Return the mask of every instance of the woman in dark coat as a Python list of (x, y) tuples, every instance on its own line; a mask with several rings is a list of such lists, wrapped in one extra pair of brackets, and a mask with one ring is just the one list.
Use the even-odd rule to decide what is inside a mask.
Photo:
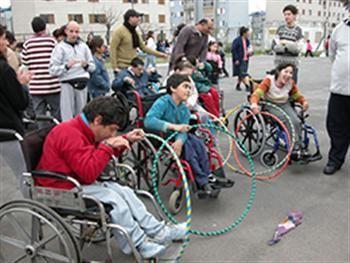
[(249, 36), (249, 29), (245, 27), (241, 27), (240, 30), (240, 36), (234, 39), (231, 48), (233, 67), (233, 77), (238, 76), (238, 79), (236, 87), (237, 90), (241, 90), (240, 85), (242, 81), (245, 84), (246, 90), (249, 91), (248, 73), (249, 57), (251, 55), (249, 49), (250, 45)]
[(0, 128), (17, 130), (16, 131), (23, 135), (24, 133), (24, 129), (22, 121), (22, 111), (25, 110), (28, 105), (28, 94), (25, 90), (22, 85), (26, 84), (30, 81), (31, 74), (27, 72), (20, 72), (16, 73), (8, 64), (6, 58), (6, 46), (7, 42), (5, 36), (5, 30), (0, 25)]

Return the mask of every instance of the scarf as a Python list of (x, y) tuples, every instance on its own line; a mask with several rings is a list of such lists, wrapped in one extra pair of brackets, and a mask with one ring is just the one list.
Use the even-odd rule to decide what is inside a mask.
[(126, 20), (123, 24), (129, 31), (131, 34), (132, 35), (133, 47), (133, 48), (137, 49), (136, 48), (140, 47), (139, 39), (138, 35), (136, 31), (136, 27), (135, 26), (131, 26)]

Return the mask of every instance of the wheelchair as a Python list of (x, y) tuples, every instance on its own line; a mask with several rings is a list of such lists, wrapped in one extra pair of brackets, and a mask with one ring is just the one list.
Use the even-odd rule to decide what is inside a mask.
[[(10, 201), (0, 206), (0, 262), (7, 262), (97, 262), (84, 260), (82, 252), (85, 246), (94, 243), (106, 242), (107, 252), (107, 258), (105, 262), (113, 262), (111, 244), (112, 230), (117, 232), (126, 239), (137, 262), (144, 262), (126, 230), (121, 226), (110, 221), (109, 212), (113, 209), (110, 205), (102, 203), (94, 197), (84, 194), (78, 181), (67, 175), (47, 171), (35, 170), (40, 158), (45, 138), (54, 125), (48, 125), (38, 130), (34, 130), (22, 136), (12, 130), (0, 129), (0, 140), (2, 165), (6, 164), (16, 176), (24, 199)], [(120, 178), (125, 178), (122, 174), (129, 174), (128, 179), (134, 178), (133, 184), (136, 185), (136, 174), (130, 166), (112, 160), (109, 166), (115, 169), (107, 169), (102, 176), (101, 180), (114, 180), (120, 183)], [(75, 187), (71, 190), (49, 188), (35, 185), (35, 179), (46, 177), (70, 182)], [(157, 216), (161, 221), (165, 220), (155, 200), (151, 194), (145, 191), (135, 190), (136, 195), (148, 198), (153, 206)]]
[[(304, 112), (301, 105), (293, 102), (290, 102), (295, 110), (300, 121), (301, 125), (301, 135), (299, 139), (300, 147), (295, 151), (291, 149), (293, 141), (288, 142), (288, 131), (284, 130), (277, 120), (269, 116), (261, 114), (254, 115), (250, 108), (249, 104), (243, 104), (236, 112), (233, 119), (233, 127), (235, 134), (240, 140), (246, 148), (252, 157), (259, 157), (261, 164), (267, 168), (271, 168), (277, 165), (280, 159), (287, 161), (290, 163), (306, 164), (320, 160), (322, 157), (320, 150), (320, 146), (316, 130), (311, 125), (307, 124), (307, 118), (310, 116)], [(252, 93), (260, 81), (250, 80), (251, 91), (248, 95), (248, 102)], [(261, 112), (268, 112), (269, 103), (262, 101), (260, 104)], [(275, 105), (280, 112), (288, 119), (287, 114), (282, 109)], [(241, 153), (244, 150), (237, 144), (237, 148)], [(292, 126), (292, 123), (287, 123), (287, 126)], [(311, 150), (311, 145), (313, 141), (313, 150)], [(290, 128), (291, 129), (294, 134), (294, 128)]]
[[(160, 147), (162, 142), (154, 139), (149, 139), (145, 138), (144, 140), (133, 144), (130, 150), (125, 152), (120, 158), (120, 162), (130, 165), (135, 170), (137, 177), (137, 188), (140, 189), (145, 186), (148, 191), (153, 192), (153, 187), (151, 178), (151, 174), (153, 166), (153, 162), (158, 148)], [(183, 206), (185, 197), (180, 169), (168, 150), (164, 149), (161, 154), (158, 164), (156, 166), (156, 172), (157, 176), (156, 183), (158, 187), (160, 186), (164, 187), (169, 185), (173, 186), (168, 201), (168, 210), (173, 214), (178, 214), (181, 210)], [(147, 112), (152, 106), (155, 101), (167, 93), (159, 93), (149, 96), (142, 97), (135, 89), (129, 95), (131, 111), (133, 116), (130, 119), (130, 126), (134, 128), (144, 128), (143, 122)], [(203, 139), (207, 147), (210, 164), (210, 168), (217, 177), (225, 178), (223, 166), (224, 162), (220, 153), (215, 144), (215, 139), (211, 132), (207, 129), (199, 128), (195, 132), (199, 137)], [(194, 174), (188, 162), (181, 159), (181, 164), (194, 193), (197, 193), (197, 188), (195, 183)], [(167, 134), (155, 133), (161, 137), (165, 138)], [(199, 116), (193, 122), (198, 123)], [(215, 199), (218, 195), (209, 196)], [(197, 197), (204, 198), (202, 195)]]

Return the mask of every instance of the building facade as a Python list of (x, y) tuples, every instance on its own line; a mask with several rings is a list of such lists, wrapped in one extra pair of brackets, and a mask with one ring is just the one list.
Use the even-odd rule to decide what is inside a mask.
[(281, 25), (284, 21), (282, 10), (287, 4), (295, 4), (299, 10), (298, 23), (302, 28), (304, 37), (305, 40), (309, 39), (315, 50), (318, 47), (323, 48), (323, 41), (327, 35), (331, 33), (333, 27), (346, 17), (348, 13), (340, 2), (340, 1), (335, 0), (281, 0), (277, 1), (273, 0), (266, 0), (266, 14), (264, 27), (266, 28), (264, 35), (265, 48), (270, 48), (274, 36), (279, 25)]
[(6, 8), (1, 8), (0, 6), (0, 24), (1, 26), (5, 26), (8, 30), (13, 31), (12, 20), (12, 11), (10, 7)]
[(70, 20), (76, 20), (81, 26), (82, 38), (85, 38), (90, 31), (97, 35), (105, 36), (106, 32), (106, 22), (113, 19), (117, 20), (112, 27), (113, 28), (123, 23), (123, 14), (128, 9), (133, 8), (140, 12), (144, 13), (143, 22), (140, 28), (143, 32), (147, 32), (148, 30), (152, 30), (159, 34), (160, 30), (170, 35), (170, 19), (169, 0), (28, 0), (24, 1), (16, 0), (11, 0), (14, 31), (19, 39), (25, 39), (32, 35), (32, 31), (30, 23), (34, 16), (41, 16), (48, 22), (48, 29), (51, 33), (55, 29), (65, 24)]

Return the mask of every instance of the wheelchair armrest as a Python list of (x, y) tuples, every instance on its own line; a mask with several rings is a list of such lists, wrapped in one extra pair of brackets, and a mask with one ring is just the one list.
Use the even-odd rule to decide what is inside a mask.
[(6, 129), (0, 128), (0, 141), (4, 141), (17, 140), (22, 141), (23, 139), (23, 138), (17, 131), (10, 129)]
[(35, 177), (46, 178), (56, 179), (64, 181), (68, 181), (72, 183), (79, 191), (82, 191), (82, 188), (80, 183), (75, 179), (69, 176), (62, 174), (54, 172), (42, 170), (34, 170), (32, 171), (31, 172), (31, 176), (35, 178)]
[(136, 188), (137, 182), (137, 177), (135, 172), (133, 168), (130, 166), (126, 164), (121, 163), (117, 163), (118, 160), (114, 157), (112, 158), (114, 159), (116, 163), (115, 166), (117, 167), (121, 167), (126, 169), (130, 171), (131, 175), (132, 184), (133, 188)]
[(60, 123), (57, 119), (51, 116), (43, 115), (37, 115), (36, 117), (36, 121), (43, 122), (52, 122), (52, 123), (57, 125), (58, 124)]

